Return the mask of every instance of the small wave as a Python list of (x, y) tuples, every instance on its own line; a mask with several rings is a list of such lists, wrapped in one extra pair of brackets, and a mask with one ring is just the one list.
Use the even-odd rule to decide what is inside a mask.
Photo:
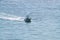
[(24, 21), (24, 17), (20, 17), (13, 15), (5, 13), (0, 13), (0, 18), (3, 19), (15, 21)]

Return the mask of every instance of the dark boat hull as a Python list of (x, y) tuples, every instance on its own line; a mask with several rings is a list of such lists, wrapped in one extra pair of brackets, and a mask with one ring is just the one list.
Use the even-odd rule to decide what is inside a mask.
[(26, 23), (31, 23), (31, 19), (27, 18), (24, 20)]

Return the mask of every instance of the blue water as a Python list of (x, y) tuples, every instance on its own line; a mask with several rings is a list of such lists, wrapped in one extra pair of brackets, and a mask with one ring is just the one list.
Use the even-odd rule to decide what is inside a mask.
[(0, 0), (0, 15), (1, 13), (2, 15), (2, 12), (5, 13), (7, 15), (5, 16), (4, 15), (4, 14), (3, 15), (4, 17), (7, 17), (9, 18), (8, 15), (9, 13), (11, 18), (11, 16), (12, 14), (14, 18), (14, 15), (18, 17), (20, 16), (25, 17), (26, 15), (30, 15), (31, 19), (32, 17), (32, 22), (30, 23), (26, 23), (23, 21), (18, 21), (12, 20), (2, 19), (2, 16), (1, 14), (0, 16), (1, 17), (0, 20), (0, 40), (60, 40), (60, 0)]

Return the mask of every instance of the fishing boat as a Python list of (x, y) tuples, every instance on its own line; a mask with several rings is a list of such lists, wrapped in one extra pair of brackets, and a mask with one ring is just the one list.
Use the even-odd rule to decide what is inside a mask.
[(28, 16), (23, 20), (27, 23), (31, 23), (31, 18)]

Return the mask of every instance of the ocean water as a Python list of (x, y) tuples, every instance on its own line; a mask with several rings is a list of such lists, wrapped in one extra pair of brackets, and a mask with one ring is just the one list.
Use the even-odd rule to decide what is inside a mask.
[[(60, 40), (60, 0), (0, 0), (0, 40)], [(32, 21), (31, 23), (25, 23), (24, 20), (27, 14), (28, 15), (31, 17)]]

